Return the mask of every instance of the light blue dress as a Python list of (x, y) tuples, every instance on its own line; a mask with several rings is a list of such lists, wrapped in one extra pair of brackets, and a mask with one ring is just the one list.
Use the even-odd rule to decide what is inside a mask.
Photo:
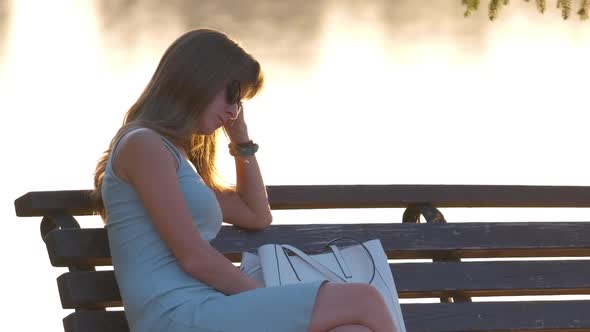
[[(118, 145), (117, 141), (107, 165), (102, 186), (102, 197), (105, 205), (107, 230), (115, 276), (119, 287), (128, 323), (132, 332), (251, 332), (306, 332), (321, 282), (307, 283), (257, 289), (228, 296), (189, 276), (180, 266), (175, 257), (159, 236), (133, 187), (116, 176), (113, 171), (111, 162)], [(204, 182), (192, 166), (171, 142), (162, 136), (163, 144), (174, 154), (179, 164), (177, 175), (194, 223), (204, 240), (210, 241), (215, 238), (222, 225), (222, 212), (214, 193)]]

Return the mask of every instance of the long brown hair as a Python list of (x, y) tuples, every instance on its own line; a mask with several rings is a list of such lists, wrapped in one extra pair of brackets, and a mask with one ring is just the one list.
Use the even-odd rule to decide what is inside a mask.
[(152, 129), (186, 150), (190, 161), (208, 186), (215, 190), (224, 190), (228, 189), (219, 180), (215, 165), (215, 150), (219, 129), (210, 135), (194, 135), (195, 124), (199, 116), (211, 102), (216, 94), (224, 88), (229, 80), (239, 80), (243, 99), (253, 98), (262, 87), (263, 75), (259, 63), (238, 44), (219, 31), (207, 29), (198, 29), (187, 32), (174, 41), (164, 53), (151, 79), (138, 99), (127, 111), (122, 125), (110, 142), (109, 147), (99, 158), (94, 175), (94, 189), (90, 195), (99, 213), (105, 220), (105, 214), (101, 188), (107, 163), (115, 143), (126, 130), (135, 127), (144, 127)]

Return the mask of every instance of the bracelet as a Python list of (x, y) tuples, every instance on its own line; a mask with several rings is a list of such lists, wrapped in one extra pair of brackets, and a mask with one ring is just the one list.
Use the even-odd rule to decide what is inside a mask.
[(243, 143), (230, 143), (228, 146), (230, 154), (231, 155), (235, 157), (239, 156), (242, 157), (251, 156), (255, 154), (258, 150), (259, 148), (258, 144), (254, 143), (251, 139), (250, 141)]

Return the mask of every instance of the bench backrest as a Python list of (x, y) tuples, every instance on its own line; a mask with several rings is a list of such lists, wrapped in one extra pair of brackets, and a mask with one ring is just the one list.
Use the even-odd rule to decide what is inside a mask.
[[(590, 331), (590, 300), (495, 302), (471, 302), (471, 297), (539, 295), (590, 295), (590, 222), (548, 222), (444, 223), (444, 218), (435, 207), (590, 207), (590, 187), (492, 186), (383, 186), (271, 186), (267, 188), (272, 209), (355, 208), (391, 207), (406, 208), (404, 223), (274, 225), (258, 233), (225, 226), (211, 244), (233, 261), (239, 261), (241, 252), (268, 243), (289, 243), (309, 252), (320, 252), (326, 243), (337, 237), (351, 237), (361, 241), (380, 237), (389, 258), (401, 260), (391, 264), (400, 297), (404, 299), (441, 299), (444, 303), (403, 303), (402, 308), (409, 331)], [(105, 308), (121, 306), (120, 294), (112, 271), (95, 271), (95, 266), (109, 266), (111, 262), (106, 229), (79, 228), (74, 216), (92, 214), (94, 210), (85, 191), (30, 192), (15, 201), (18, 216), (43, 216), (41, 230), (52, 265), (71, 269), (57, 279), (63, 308), (77, 310), (64, 319), (65, 331), (128, 331), (123, 311), (104, 311)], [(461, 258), (502, 258), (506, 257), (531, 258), (527, 260), (461, 261)], [(414, 223), (421, 212), (430, 223)], [(539, 261), (538, 257), (553, 257)]]

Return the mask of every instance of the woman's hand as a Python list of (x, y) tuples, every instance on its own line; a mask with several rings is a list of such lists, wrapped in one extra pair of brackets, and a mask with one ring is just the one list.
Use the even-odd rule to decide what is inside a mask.
[(250, 140), (247, 127), (244, 116), (244, 111), (238, 111), (242, 108), (241, 101), (239, 105), (234, 105), (239, 109), (237, 110), (238, 114), (237, 117), (233, 120), (228, 121), (224, 126), (224, 129), (229, 138), (232, 143), (244, 143)]

